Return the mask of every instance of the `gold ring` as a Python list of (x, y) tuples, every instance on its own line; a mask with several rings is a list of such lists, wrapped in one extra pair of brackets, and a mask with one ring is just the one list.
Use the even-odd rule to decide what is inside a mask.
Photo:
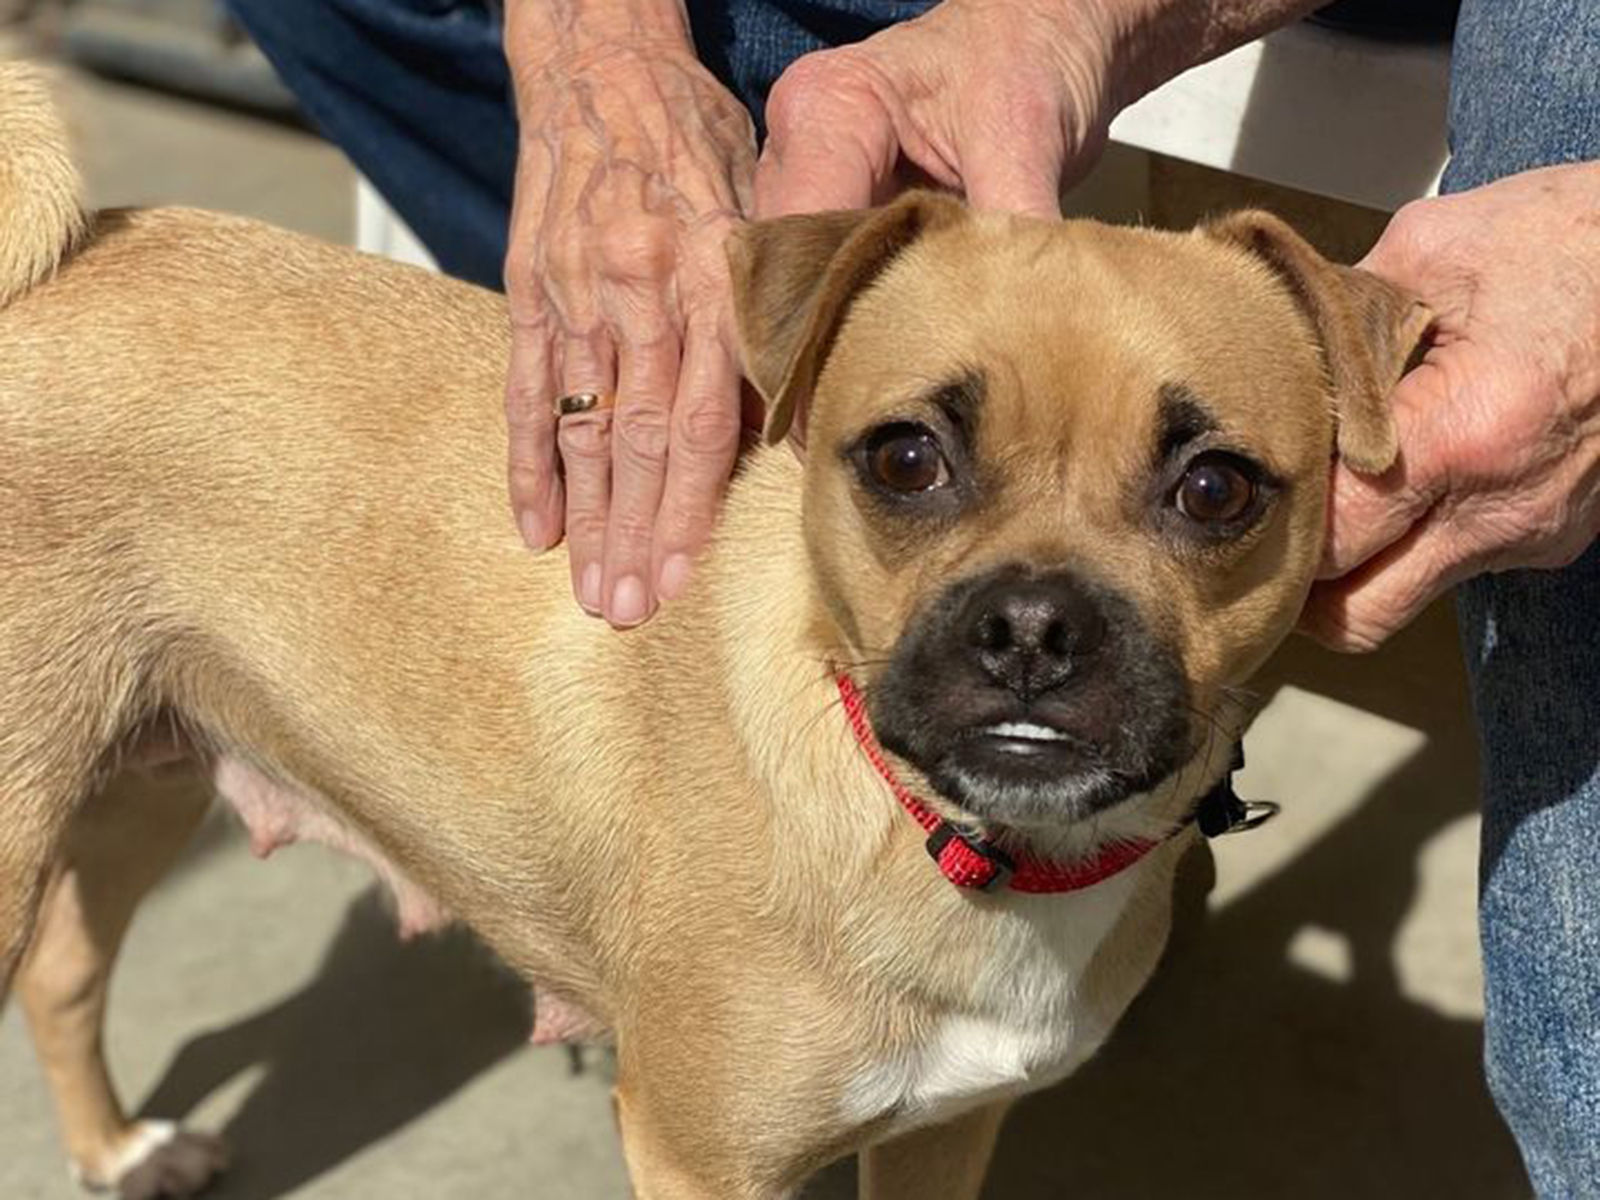
[(610, 407), (610, 398), (595, 392), (576, 392), (557, 396), (553, 405), (556, 417), (586, 413)]

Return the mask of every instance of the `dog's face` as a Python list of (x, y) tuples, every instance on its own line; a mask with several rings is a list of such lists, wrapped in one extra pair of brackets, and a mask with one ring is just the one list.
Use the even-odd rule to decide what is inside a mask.
[(1372, 280), (1329, 264), (1271, 217), (1248, 213), (1191, 235), (970, 215), (953, 201), (920, 194), (873, 213), (796, 218), (751, 227), (733, 253), (748, 371), (769, 402), (769, 437), (781, 436), (804, 410), (806, 536), (838, 663), (866, 687), (876, 735), (964, 811), (1015, 828), (1060, 827), (1159, 788), (1222, 728), (1237, 724), (1227, 698), (1291, 629), (1321, 556), (1329, 459), (1335, 448), (1369, 471), (1389, 466), (1395, 443), (1383, 399), (1427, 321), (1419, 309)]

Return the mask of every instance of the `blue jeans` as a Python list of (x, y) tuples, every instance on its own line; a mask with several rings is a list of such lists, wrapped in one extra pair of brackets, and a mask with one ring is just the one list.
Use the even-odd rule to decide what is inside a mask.
[[(1541, 1198), (1600, 1197), (1600, 643), (1590, 622), (1600, 618), (1600, 548), (1567, 570), (1488, 576), (1461, 589), (1461, 616), (1487, 762), (1481, 912), (1488, 985), (1487, 1064), (1491, 1088), (1519, 1142)], [(497, 287), (505, 245), (517, 137), (496, 12), (486, 0), (226, 0), (326, 132), (348, 152), (453, 274)], [(1444, 190), (1461, 190), (1541, 164), (1600, 158), (1600, 6), (1589, 0), (1465, 0), (1457, 30), (1451, 113), (1453, 155)], [(789, 61), (809, 50), (854, 40), (925, 10), (932, 0), (687, 0), (698, 51), (707, 65), (760, 117), (768, 89)]]
[[(1593, 623), (1600, 617), (1600, 543), (1575, 564), (1561, 571), (1521, 571), (1481, 577), (1458, 591), (1462, 631), (1484, 750), (1485, 798), (1481, 868), (1480, 923), (1487, 979), (1486, 1064), (1490, 1087), (1517, 1140), (1540, 1198), (1600, 1197), (1600, 642)], [(1452, 158), (1442, 190), (1459, 191), (1538, 166), (1600, 159), (1600, 8), (1588, 0), (1467, 0), (1457, 28), (1451, 99)]]
[(454, 3), (449, 0), (223, 0), (294, 91), (307, 115), (343, 150), (420, 237), (446, 272), (489, 287), (499, 287), (516, 155), (516, 135), (508, 70), (501, 50), (499, 21), (485, 3)]
[[(499, 5), (488, 0), (222, 0), (279, 71), (312, 120), (342, 149), (414, 230), (446, 272), (489, 287), (501, 287), (517, 140), (509, 76), (501, 49)], [(761, 120), (769, 88), (789, 62), (810, 50), (853, 41), (926, 10), (934, 0), (686, 0), (697, 51), (704, 64)]]

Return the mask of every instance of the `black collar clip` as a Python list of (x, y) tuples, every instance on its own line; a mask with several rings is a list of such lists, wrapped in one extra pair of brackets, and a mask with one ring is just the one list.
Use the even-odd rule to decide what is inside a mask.
[(1230, 769), (1215, 786), (1202, 797), (1195, 812), (1195, 822), (1201, 833), (1209, 838), (1253, 830), (1279, 814), (1281, 808), (1277, 803), (1266, 801), (1245, 801), (1238, 796), (1233, 785), (1233, 774), (1244, 767), (1243, 747), (1236, 744)]

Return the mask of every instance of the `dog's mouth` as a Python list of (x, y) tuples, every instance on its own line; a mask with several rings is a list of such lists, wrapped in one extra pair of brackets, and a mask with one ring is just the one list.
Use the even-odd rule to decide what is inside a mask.
[(950, 734), (938, 747), (902, 745), (900, 752), (926, 775), (942, 795), (980, 819), (1011, 825), (1058, 826), (1090, 817), (1156, 787), (1181, 764), (1184, 735), (1158, 738), (1159, 745), (1132, 746), (1031, 715), (978, 722)]

